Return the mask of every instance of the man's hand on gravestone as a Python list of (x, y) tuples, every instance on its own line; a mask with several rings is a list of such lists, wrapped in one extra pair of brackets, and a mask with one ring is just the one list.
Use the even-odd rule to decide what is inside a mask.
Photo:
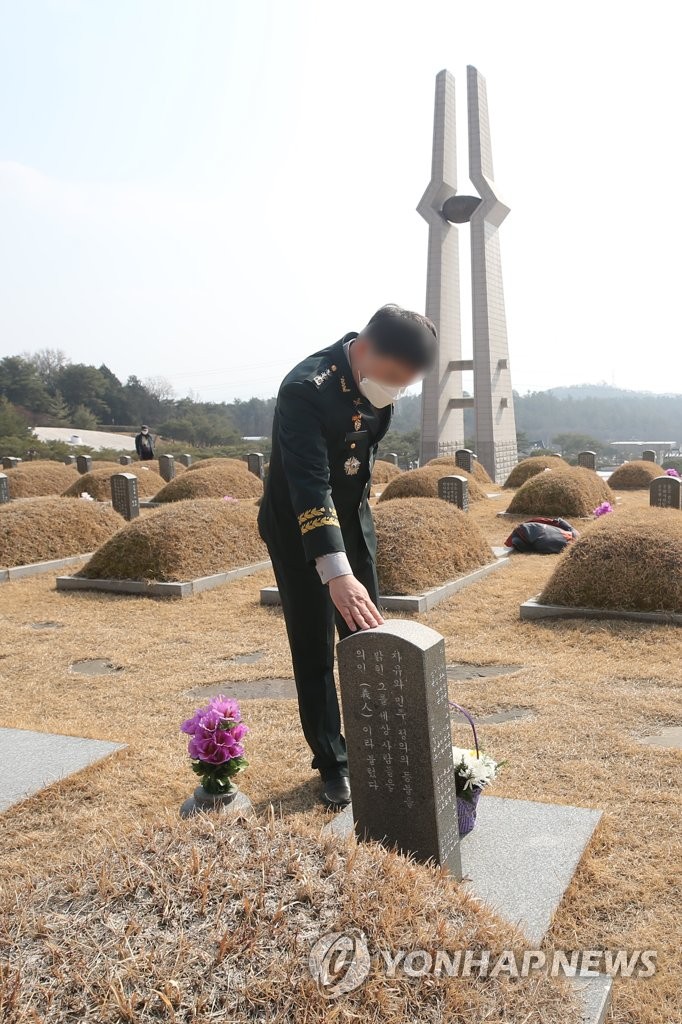
[(328, 584), (330, 595), (334, 604), (351, 630), (355, 632), (357, 628), (364, 629), (371, 628), (383, 624), (384, 620), (371, 600), (368, 592), (362, 583), (354, 576), (350, 574), (345, 574), (331, 579)]

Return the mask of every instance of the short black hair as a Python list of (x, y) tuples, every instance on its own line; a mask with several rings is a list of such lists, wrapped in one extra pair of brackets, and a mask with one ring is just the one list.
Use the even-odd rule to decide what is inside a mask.
[(404, 309), (396, 304), (388, 304), (381, 307), (371, 318), (361, 333), (371, 338), (378, 352), (403, 361), (420, 371), (431, 369), (436, 358), (438, 344), (436, 328), (432, 321), (424, 315)]

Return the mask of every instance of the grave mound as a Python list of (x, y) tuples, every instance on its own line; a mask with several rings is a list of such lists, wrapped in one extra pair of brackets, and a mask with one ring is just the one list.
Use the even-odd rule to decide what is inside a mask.
[[(320, 993), (307, 968), (309, 952), (322, 967), (326, 947), (314, 946), (322, 922), (351, 921), (356, 929), (373, 937), (380, 918), (382, 944), (387, 949), (441, 949), (446, 921), (448, 949), (490, 950), (491, 965), (513, 947), (515, 933), (448, 876), (412, 862), (374, 843), (350, 846), (333, 836), (320, 836), (320, 823), (291, 825), (291, 819), (274, 816), (265, 824), (231, 819), (227, 825), (202, 815), (184, 821), (156, 820), (125, 836), (92, 836), (73, 863), (55, 866), (38, 887), (32, 879), (19, 883), (15, 901), (25, 904), (36, 923), (20, 932), (16, 914), (5, 911), (1, 922), (8, 971), (30, 1011), (19, 1016), (56, 1024), (69, 1018), (102, 1022), (134, 1017), (120, 1012), (111, 993), (124, 992), (126, 1009), (134, 1000), (136, 1022), (199, 1019), (196, 1005), (210, 1007), (201, 1017), (227, 1021), (245, 1019), (244, 1004), (252, 1019), (321, 1021), (333, 1017), (326, 993)], [(452, 983), (419, 984), (402, 969), (389, 981), (373, 966), (354, 930), (348, 930), (366, 980), (350, 993), (355, 1019), (400, 1024), (407, 1019), (454, 1021), (491, 1019), (521, 1021), (531, 1008), (544, 1024), (561, 1024), (567, 1020), (567, 1003), (557, 992), (557, 980), (537, 971), (509, 982), (504, 972), (481, 983), (474, 969)], [(255, 770), (236, 779), (244, 793), (254, 787)], [(128, 923), (124, 961), (115, 944)], [(339, 975), (342, 984), (349, 959), (347, 949)], [(179, 792), (174, 764), (173, 792)], [(188, 791), (193, 778), (187, 767)], [(292, 785), (284, 773), (282, 785)]]
[(575, 517), (590, 517), (595, 509), (601, 502), (613, 500), (613, 495), (609, 487), (602, 478), (592, 471), (581, 467), (563, 467), (544, 471), (532, 477), (524, 483), (514, 495), (507, 510), (509, 514)]
[(192, 472), (208, 468), (212, 468), (220, 465), (224, 465), (242, 469), (248, 471), (246, 460), (226, 457), (215, 457), (200, 460), (191, 464), (187, 469)]
[(561, 467), (567, 467), (568, 465), (563, 459), (555, 456), (537, 456), (524, 459), (517, 464), (512, 470), (504, 484), (504, 488), (516, 488), (520, 487), (528, 480), (547, 469), (557, 469)]
[(401, 474), (399, 467), (390, 462), (382, 460), (376, 460), (374, 464), (372, 475), (372, 480), (374, 484), (386, 484)]
[[(164, 503), (204, 498), (222, 498), (229, 496), (240, 499), (262, 496), (263, 486), (260, 480), (246, 468), (245, 463), (239, 463), (235, 460), (226, 460), (223, 464), (205, 468), (200, 472), (187, 472), (183, 476), (169, 482), (156, 493), (153, 500)], [(227, 465), (227, 461), (234, 461), (235, 465)]]
[(468, 490), (470, 502), (486, 499), (486, 493), (474, 476), (461, 469), (457, 468), (456, 473), (449, 471), (450, 467), (441, 465), (428, 465), (417, 469), (404, 472), (389, 482), (379, 497), (378, 502), (401, 498), (438, 498), (438, 480), (447, 475), (458, 475), (466, 477), (469, 485)]
[(93, 551), (112, 536), (121, 527), (123, 520), (112, 508), (83, 500), (66, 500), (62, 497), (34, 497), (14, 504), (0, 505), (0, 566), (6, 568), (38, 562), (54, 560)]
[(163, 480), (157, 472), (140, 463), (135, 463), (125, 466), (118, 464), (103, 464), (80, 476), (62, 493), (62, 497), (77, 497), (85, 491), (98, 501), (111, 501), (111, 487), (110, 480), (113, 473), (126, 472), (134, 473), (138, 480), (138, 494), (141, 499), (150, 499), (163, 484)]
[(648, 489), (652, 480), (666, 473), (658, 464), (643, 460), (634, 460), (625, 463), (618, 467), (609, 477), (608, 484), (612, 489), (621, 490)]
[(387, 595), (402, 595), (420, 593), (494, 561), (494, 555), (475, 521), (455, 506), (437, 498), (396, 498), (386, 505), (378, 504), (374, 511), (374, 519), (377, 538), (377, 569), (380, 593)]
[[(460, 467), (458, 467), (454, 456), (445, 455), (429, 460), (425, 466), (443, 466), (448, 474), (460, 474)], [(473, 459), (473, 470), (472, 474), (475, 479), (485, 487), (494, 486), (494, 482), (478, 459)]]
[(7, 473), (10, 497), (13, 499), (52, 495), (58, 496), (76, 479), (77, 473), (75, 466), (68, 466), (60, 462), (45, 460), (38, 460), (31, 462), (23, 463), (13, 470)]
[(231, 503), (220, 499), (206, 498), (169, 505), (130, 522), (99, 548), (77, 575), (89, 579), (111, 579), (162, 582), (176, 582), (219, 573), (268, 559), (267, 551), (258, 534), (256, 521), (257, 509), (251, 502)]
[(645, 508), (631, 511), (625, 522), (618, 517), (605, 516), (563, 553), (540, 598), (541, 603), (577, 607), (601, 608), (614, 610), (682, 612), (682, 517), (677, 509)]

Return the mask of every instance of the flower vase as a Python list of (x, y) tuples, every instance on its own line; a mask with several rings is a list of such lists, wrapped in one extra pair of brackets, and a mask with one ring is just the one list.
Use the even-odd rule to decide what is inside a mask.
[(457, 810), (458, 828), (460, 837), (466, 835), (471, 832), (474, 827), (476, 821), (477, 805), (482, 792), (481, 787), (473, 787), (471, 791), (471, 801), (457, 795)]
[(223, 793), (211, 793), (206, 791), (202, 784), (196, 787), (192, 796), (183, 803), (180, 809), (180, 817), (187, 818), (201, 812), (226, 811), (245, 814), (248, 816), (253, 814), (253, 809), (249, 798), (239, 790), (238, 786), (233, 783)]

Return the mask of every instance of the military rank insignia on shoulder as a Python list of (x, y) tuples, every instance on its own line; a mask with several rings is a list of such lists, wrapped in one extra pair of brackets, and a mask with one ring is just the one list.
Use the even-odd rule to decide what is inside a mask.
[(336, 370), (336, 365), (331, 365), (313, 375), (311, 379), (317, 388), (319, 388), (327, 382), (331, 376)]

